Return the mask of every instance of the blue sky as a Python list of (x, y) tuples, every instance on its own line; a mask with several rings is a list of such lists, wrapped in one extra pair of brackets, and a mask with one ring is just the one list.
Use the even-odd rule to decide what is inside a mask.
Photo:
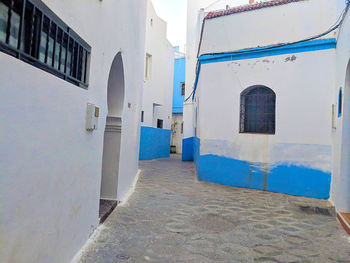
[(155, 9), (159, 17), (160, 17), (168, 23), (168, 39), (174, 47), (175, 46), (179, 45), (181, 50), (183, 51), (186, 40), (186, 31), (187, 9), (187, 0), (152, 0)]

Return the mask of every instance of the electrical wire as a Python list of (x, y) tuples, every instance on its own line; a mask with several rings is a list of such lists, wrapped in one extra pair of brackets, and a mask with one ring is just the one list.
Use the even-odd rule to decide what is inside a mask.
[(184, 102), (187, 102), (192, 96), (194, 92), (194, 89), (193, 89), (190, 95), (186, 98)]
[[(341, 13), (339, 17), (336, 21), (329, 29), (322, 33), (308, 38), (297, 41), (285, 43), (283, 43), (259, 49), (259, 51), (271, 50), (272, 49), (283, 47), (290, 45), (293, 45), (310, 41), (317, 39), (329, 34), (340, 27), (343, 23), (348, 12), (350, 7), (350, 0), (346, 0), (346, 6)], [(203, 39), (203, 35), (205, 22), (208, 19), (204, 18), (203, 20), (198, 50), (197, 55), (196, 75), (196, 79), (198, 77), (197, 75), (199, 74), (198, 69), (200, 61), (200, 59), (199, 61), (200, 56), (212, 55), (222, 55), (231, 53), (233, 52), (226, 52), (208, 53), (202, 54), (200, 55), (200, 51)], [(237, 54), (242, 54), (247, 53), (252, 51), (249, 50), (239, 50), (238, 49)], [(192, 95), (192, 99), (193, 101), (195, 94), (196, 90), (195, 86), (191, 94)], [(189, 98), (188, 98), (184, 101), (186, 102)]]
[[(291, 42), (278, 44), (273, 46), (262, 48), (258, 50), (260, 51), (268, 50), (272, 49), (286, 46), (291, 45), (293, 45), (317, 39), (329, 34), (341, 26), (345, 18), (350, 6), (348, 2), (346, 7), (342, 12), (336, 23), (323, 33), (307, 38), (302, 40)], [(216, 53), (209, 53), (201, 54), (201, 56), (208, 55), (220, 55), (230, 53), (232, 52), (218, 52)], [(238, 49), (237, 53), (242, 54), (242, 53), (251, 52), (250, 50), (241, 50), (241, 53)]]

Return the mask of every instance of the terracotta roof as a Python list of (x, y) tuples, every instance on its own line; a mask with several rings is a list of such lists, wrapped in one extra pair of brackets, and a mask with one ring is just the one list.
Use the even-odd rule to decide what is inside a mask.
[(225, 10), (216, 11), (210, 12), (207, 14), (206, 19), (212, 19), (218, 17), (230, 15), (238, 13), (246, 12), (270, 7), (283, 5), (291, 3), (305, 1), (303, 0), (271, 0), (271, 1), (256, 3), (237, 7)]

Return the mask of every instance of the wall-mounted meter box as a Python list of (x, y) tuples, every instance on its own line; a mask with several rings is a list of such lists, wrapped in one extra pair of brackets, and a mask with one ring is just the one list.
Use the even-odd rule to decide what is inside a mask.
[(90, 103), (87, 104), (86, 125), (86, 130), (89, 131), (97, 130), (98, 128), (99, 109), (100, 108), (95, 105)]

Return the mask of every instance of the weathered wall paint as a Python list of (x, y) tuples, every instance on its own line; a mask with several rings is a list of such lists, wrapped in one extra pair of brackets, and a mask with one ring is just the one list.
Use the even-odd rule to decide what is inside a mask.
[(285, 163), (275, 164), (255, 163), (214, 155), (200, 155), (197, 168), (198, 179), (204, 181), (236, 187), (241, 187), (287, 194), (322, 199), (328, 199), (330, 191), (331, 173), (296, 165)]
[[(320, 39), (299, 43), (283, 46), (273, 45), (273, 46), (240, 50), (238, 51), (234, 51), (221, 54), (205, 55), (201, 55), (198, 59), (198, 64), (194, 86), (193, 99), (195, 96), (201, 71), (202, 65), (206, 64), (222, 62), (241, 60), (257, 58), (266, 58), (271, 56), (291, 54), (301, 53), (315, 51), (332, 49), (336, 49), (336, 41), (335, 37), (330, 39)], [(293, 62), (296, 58), (296, 56), (287, 57), (285, 62)], [(269, 61), (268, 59), (264, 59), (263, 62), (268, 63)]]
[[(329, 87), (333, 87), (335, 80), (335, 56), (336, 40), (328, 35), (326, 39), (316, 40), (264, 51), (261, 43), (248, 45), (241, 44), (248, 39), (242, 38), (236, 42), (233, 34), (226, 34), (226, 40), (214, 37), (221, 34), (217, 28), (224, 27), (234, 21), (242, 21), (258, 12), (263, 18), (267, 13), (280, 11), (280, 8), (271, 8), (270, 12), (264, 10), (244, 13), (206, 21), (202, 46), (207, 50), (201, 52), (217, 52), (233, 51), (226, 54), (212, 55), (204, 55), (200, 57), (200, 74), (197, 79), (198, 89), (194, 97), (193, 116), (193, 129), (200, 142), (200, 148), (196, 147), (193, 140), (198, 175), (200, 179), (224, 184), (318, 198), (328, 198), (332, 168), (332, 144), (331, 133), (332, 113), (331, 108), (333, 92)], [(276, 135), (245, 134), (239, 133), (240, 95), (243, 90), (254, 85), (263, 85), (273, 90), (276, 94)], [(280, 38), (277, 33), (275, 38), (271, 36), (267, 39), (261, 39), (266, 47), (281, 42), (291, 42), (296, 37), (292, 33), (288, 39)], [(322, 31), (326, 21), (330, 21), (337, 15), (331, 11), (329, 15), (311, 26)], [(300, 23), (292, 19), (284, 23), (292, 26)], [(315, 12), (328, 5), (327, 1), (323, 1)], [(231, 168), (236, 167), (240, 172), (237, 178)], [(311, 0), (307, 5), (317, 6), (317, 1)], [(307, 36), (309, 29), (298, 33)], [(315, 180), (319, 180), (320, 185), (314, 184)], [(259, 44), (259, 48), (249, 49)], [(286, 10), (293, 8), (286, 5)], [(249, 27), (252, 23), (243, 26)]]
[(140, 143), (140, 147), (139, 160), (150, 160), (160, 158), (166, 158), (170, 157), (170, 140), (171, 132), (170, 130), (153, 128), (151, 127), (146, 127), (142, 126), (141, 129)]

